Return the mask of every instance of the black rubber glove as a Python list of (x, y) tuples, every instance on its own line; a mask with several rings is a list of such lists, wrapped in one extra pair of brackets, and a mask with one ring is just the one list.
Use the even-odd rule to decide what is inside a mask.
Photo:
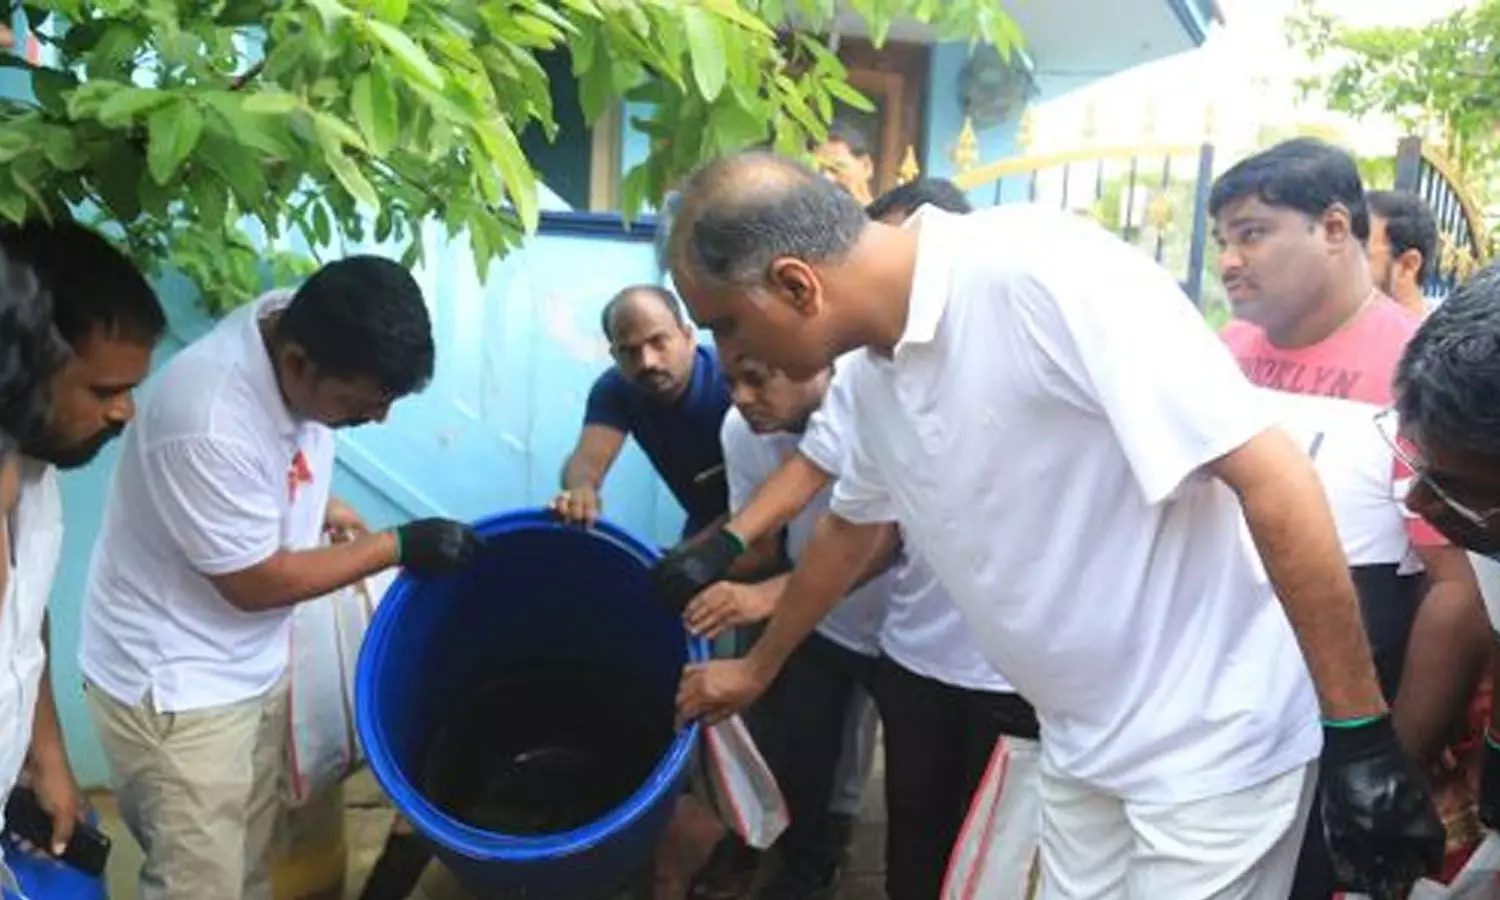
[(1436, 873), (1441, 864), (1446, 836), (1424, 778), (1399, 745), (1389, 715), (1367, 723), (1343, 727), (1325, 725), (1321, 768), (1323, 825), (1330, 858), (1339, 883), (1377, 898), (1392, 897), (1417, 878)]
[(739, 537), (727, 530), (722, 529), (704, 538), (682, 543), (668, 552), (650, 572), (652, 585), (659, 598), (677, 614), (681, 613), (692, 599), (705, 588), (723, 579), (736, 559), (745, 552), (745, 546)]
[(467, 566), (476, 558), (483, 545), (481, 539), (468, 525), (452, 520), (440, 518), (429, 518), (406, 523), (395, 530), (398, 542), (398, 564), (418, 575), (435, 575)]
[(1487, 728), (1484, 739), (1484, 757), (1481, 781), (1479, 815), (1482, 822), (1489, 829), (1500, 830), (1500, 744)]

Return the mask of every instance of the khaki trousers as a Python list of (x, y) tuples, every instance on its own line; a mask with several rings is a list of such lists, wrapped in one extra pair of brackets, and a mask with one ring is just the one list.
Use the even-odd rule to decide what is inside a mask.
[(113, 784), (122, 817), (146, 855), (140, 874), (140, 900), (271, 900), (269, 854), (278, 815), (287, 739), (287, 691), (285, 682), (267, 694), (221, 707), (178, 713), (155, 712), (148, 701), (139, 707), (120, 703), (92, 685), (86, 687), (88, 705), (111, 768)]

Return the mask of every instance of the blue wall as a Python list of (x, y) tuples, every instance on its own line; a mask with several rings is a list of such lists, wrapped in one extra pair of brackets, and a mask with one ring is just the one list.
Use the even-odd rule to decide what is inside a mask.
[[(477, 282), (464, 235), (449, 243), (435, 227), (426, 234), (428, 262), (417, 274), (432, 311), (439, 352), (435, 380), (421, 395), (397, 403), (388, 422), (340, 434), (335, 490), (378, 528), (416, 516), (439, 514), (472, 519), (511, 507), (544, 504), (556, 492), (559, 470), (577, 435), (588, 387), (610, 361), (597, 321), (604, 301), (626, 282), (658, 280), (649, 221), (625, 231), (615, 218), (568, 213), (545, 215), (542, 232), (490, 272), (486, 285)], [(107, 782), (107, 767), (83, 706), (76, 656), (84, 579), (116, 453), (112, 446), (92, 465), (61, 478), (67, 526), (63, 560), (51, 600), (54, 639), (52, 670), (69, 747), (79, 779), (89, 787)], [(659, 543), (674, 542), (683, 515), (632, 443), (611, 473), (603, 498), (610, 518)], [(213, 324), (194, 307), (192, 288), (180, 279), (167, 279), (160, 288), (171, 318), (171, 335), (157, 354), (158, 363)]]
[[(957, 171), (951, 156), (965, 119), (958, 88), (962, 69), (970, 53), (967, 43), (943, 43), (932, 46), (927, 85), (924, 175), (931, 177), (950, 177)], [(1000, 126), (978, 131), (980, 165), (1015, 154), (1019, 118)], [(970, 192), (970, 198), (976, 205), (989, 206), (995, 203), (995, 190), (992, 184)], [(1026, 192), (1025, 185), (1018, 181), (1002, 186), (1006, 201), (1024, 199)]]

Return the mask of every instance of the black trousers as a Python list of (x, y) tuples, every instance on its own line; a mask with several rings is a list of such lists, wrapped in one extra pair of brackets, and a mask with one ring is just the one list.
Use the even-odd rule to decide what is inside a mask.
[[(1362, 619), (1370, 644), (1383, 695), (1388, 704), (1393, 703), (1398, 692), (1412, 625), (1426, 586), (1422, 575), (1398, 575), (1396, 565), (1351, 566), (1351, 572), (1359, 597)], [(1322, 791), (1320, 785), (1314, 799), (1289, 900), (1329, 900), (1342, 889), (1335, 877), (1325, 841), (1322, 820)]]
[(847, 711), (858, 687), (870, 688), (875, 659), (852, 652), (815, 633), (794, 652), (773, 685), (747, 713), (747, 725), (777, 779), (790, 814), (790, 825), (776, 844), (788, 872), (813, 883), (824, 883), (836, 873), (842, 853), (842, 833), (829, 809), (844, 740)]
[(909, 671), (886, 657), (877, 662), (873, 694), (883, 723), (888, 816), (886, 892), (889, 900), (937, 900), (950, 855), (996, 743), (1003, 734), (1035, 740), (1039, 731), (1034, 711), (1019, 695), (962, 689)]

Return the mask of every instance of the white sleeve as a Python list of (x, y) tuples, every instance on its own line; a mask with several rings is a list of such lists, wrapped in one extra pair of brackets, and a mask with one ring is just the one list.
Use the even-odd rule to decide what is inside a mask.
[(756, 455), (755, 436), (737, 409), (731, 408), (726, 415), (721, 426), (721, 443), (729, 492), (729, 507), (731, 515), (736, 514), (748, 504), (764, 479), (755, 463)]
[(853, 401), (847, 367), (837, 367), (822, 404), (810, 419), (798, 447), (799, 452), (827, 475), (838, 478), (847, 467), (848, 443), (854, 432)]
[[(836, 399), (844, 405), (835, 413), (844, 412), (848, 417), (839, 431), (842, 451), (837, 479), (834, 485), (830, 505), (831, 511), (842, 518), (858, 524), (871, 524), (897, 521), (896, 510), (886, 482), (854, 424), (858, 416), (859, 367), (849, 366), (843, 377), (836, 376), (835, 385), (838, 389)], [(832, 389), (829, 397), (836, 396)]]
[(1071, 255), (1086, 257), (1086, 265), (1061, 253), (1023, 265), (1006, 287), (1029, 341), (1039, 349), (1038, 374), (1045, 390), (1058, 398), (1106, 416), (1148, 503), (1162, 502), (1193, 472), (1244, 444), (1274, 424), (1273, 413), (1169, 273), (1144, 254), (1101, 231), (1080, 226), (1061, 236)]
[(281, 547), (281, 510), (275, 490), (286, 490), (286, 483), (263, 471), (248, 449), (235, 442), (206, 438), (170, 440), (143, 452), (143, 472), (148, 493), (168, 531), (192, 567), (209, 577), (243, 571), (274, 555)]

